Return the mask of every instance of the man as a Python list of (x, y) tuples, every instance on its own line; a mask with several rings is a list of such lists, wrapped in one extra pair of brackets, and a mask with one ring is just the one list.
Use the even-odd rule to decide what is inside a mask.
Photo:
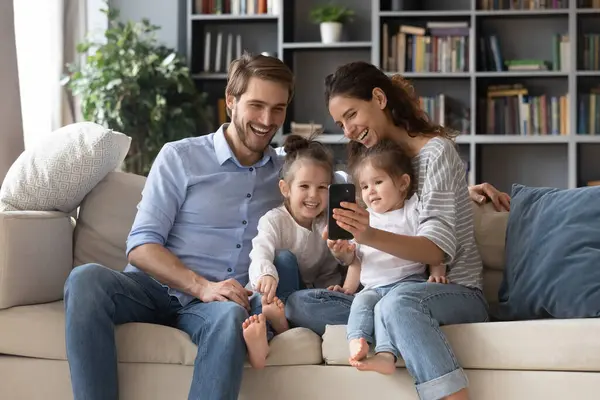
[(95, 263), (74, 268), (65, 285), (66, 341), (73, 390), (75, 399), (118, 399), (118, 389), (114, 325), (130, 322), (144, 322), (171, 325), (188, 333), (198, 349), (189, 399), (237, 399), (246, 355), (242, 326), (250, 311), (249, 291), (243, 287), (248, 281), (249, 254), (252, 238), (256, 235), (258, 219), (269, 210), (283, 203), (277, 183), (283, 159), (269, 144), (285, 119), (287, 107), (293, 95), (293, 75), (289, 68), (277, 58), (245, 55), (231, 65), (226, 92), (226, 102), (232, 122), (210, 135), (187, 139), (165, 145), (157, 157), (149, 174), (127, 243), (128, 264), (124, 272), (117, 272)]
[(118, 399), (117, 359), (113, 326), (130, 322), (143, 322), (169, 325), (187, 332), (199, 348), (188, 398), (208, 400), (236, 399), (239, 393), (246, 352), (241, 323), (260, 306), (246, 289), (251, 241), (256, 234), (258, 219), (269, 210), (283, 202), (278, 188), (279, 172), (284, 159), (269, 144), (285, 119), (287, 107), (293, 95), (294, 81), (292, 73), (284, 63), (273, 57), (245, 55), (231, 64), (226, 91), (226, 103), (232, 123), (207, 136), (186, 139), (165, 145), (155, 160), (143, 191), (137, 214), (127, 241), (128, 264), (124, 272), (118, 272), (97, 264), (87, 264), (74, 269), (65, 284), (66, 344), (72, 384), (75, 399)]

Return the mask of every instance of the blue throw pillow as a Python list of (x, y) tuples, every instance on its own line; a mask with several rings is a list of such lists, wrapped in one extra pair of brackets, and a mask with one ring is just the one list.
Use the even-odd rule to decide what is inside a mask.
[(600, 187), (588, 187), (564, 190), (549, 188), (534, 188), (513, 184), (511, 204), (506, 236), (506, 262), (503, 280), (499, 290), (499, 300), (498, 319), (515, 320), (549, 318), (580, 318), (600, 316)]

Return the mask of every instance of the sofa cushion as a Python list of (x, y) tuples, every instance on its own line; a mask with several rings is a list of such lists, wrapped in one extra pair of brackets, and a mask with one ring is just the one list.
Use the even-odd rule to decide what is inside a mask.
[(131, 229), (137, 210), (137, 205), (141, 199), (141, 193), (146, 180), (144, 176), (121, 172), (110, 172), (99, 183), (84, 199), (81, 205), (74, 234), (74, 250), (73, 265), (77, 266), (88, 263), (98, 263), (115, 270), (123, 270), (127, 264), (125, 250), (127, 237)]
[(70, 213), (76, 209), (84, 197), (107, 173), (120, 167), (129, 150), (131, 138), (121, 133), (116, 132), (91, 122), (82, 122), (65, 126), (41, 137), (34, 146), (25, 150), (11, 166), (0, 189), (0, 211), (59, 211)]
[(600, 316), (600, 203), (600, 187), (589, 187), (565, 190), (550, 188), (538, 188), (513, 185), (511, 207), (507, 231), (506, 266), (499, 296), (498, 319), (513, 320), (543, 318), (580, 318)]
[[(540, 370), (573, 371), (600, 371), (600, 319), (572, 319), (568, 320), (546, 320), (503, 322), (491, 322), (442, 326), (442, 329), (455, 354), (462, 368), (474, 369)], [(349, 356), (345, 325), (327, 326), (323, 339), (323, 358), (328, 365), (349, 365), (348, 360)], [(398, 361), (397, 366), (404, 366), (403, 360)]]
[[(16, 307), (0, 311), (0, 353), (11, 355), (60, 360), (66, 360), (64, 302), (55, 302), (39, 305)], [(129, 323), (116, 327), (116, 339), (119, 361), (127, 363), (155, 363), (193, 365), (197, 352), (197, 348), (186, 333), (170, 327), (143, 323)], [(321, 338), (310, 330), (303, 328), (295, 328), (275, 337), (270, 344), (270, 353), (266, 364), (270, 366), (281, 365), (313, 365), (322, 363), (321, 350)]]

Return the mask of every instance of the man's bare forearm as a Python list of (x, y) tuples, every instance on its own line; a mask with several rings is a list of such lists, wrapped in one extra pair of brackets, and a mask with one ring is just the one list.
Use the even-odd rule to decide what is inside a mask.
[(180, 259), (160, 244), (146, 244), (134, 248), (129, 254), (129, 262), (136, 267), (152, 276), (160, 282), (174, 289), (181, 291), (198, 298), (202, 289), (208, 282), (206, 279), (188, 268), (182, 263)]

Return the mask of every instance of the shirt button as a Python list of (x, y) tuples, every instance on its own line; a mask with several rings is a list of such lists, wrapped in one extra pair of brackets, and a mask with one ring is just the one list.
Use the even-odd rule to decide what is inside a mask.
[(252, 197), (251, 196), (251, 194), (249, 193), (245, 196), (248, 198)]
[(236, 247), (237, 248), (241, 248), (241, 244), (237, 244)]
[(247, 221), (245, 220), (242, 222), (245, 226), (247, 223)]
[(232, 269), (230, 268), (227, 269), (228, 272), (232, 272)]
[(251, 168), (249, 168), (249, 171), (252, 172), (254, 170), (251, 166)]

